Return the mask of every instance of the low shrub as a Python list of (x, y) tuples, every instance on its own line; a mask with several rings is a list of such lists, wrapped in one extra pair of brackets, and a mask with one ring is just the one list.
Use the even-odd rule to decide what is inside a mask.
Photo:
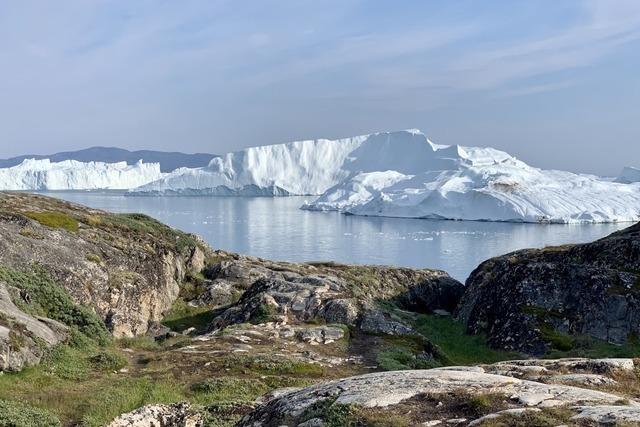
[(62, 425), (59, 419), (49, 412), (44, 410), (40, 409), (21, 403), (13, 401), (0, 400), (0, 427), (59, 427)]

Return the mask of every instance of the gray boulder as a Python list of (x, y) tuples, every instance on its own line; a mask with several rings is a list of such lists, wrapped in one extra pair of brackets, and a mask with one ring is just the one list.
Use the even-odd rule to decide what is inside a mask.
[(24, 367), (37, 364), (47, 349), (67, 339), (68, 328), (64, 325), (51, 319), (31, 316), (18, 308), (13, 302), (8, 286), (0, 282), (0, 371), (21, 371)]

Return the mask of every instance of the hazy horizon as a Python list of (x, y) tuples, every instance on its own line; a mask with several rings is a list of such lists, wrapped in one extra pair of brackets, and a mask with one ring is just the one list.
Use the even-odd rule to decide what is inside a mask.
[(228, 1), (143, 2), (85, 1), (43, 2), (30, 0), (0, 4), (0, 118), (0, 158), (78, 150), (95, 146), (220, 154), (246, 147), (307, 139), (344, 137), (419, 127), (434, 143), (485, 146), (501, 149), (537, 167), (615, 176), (623, 166), (640, 166), (640, 54), (640, 2), (634, 0), (542, 1), (381, 2), (374, 4), (356, 0), (254, 2), (242, 4)]

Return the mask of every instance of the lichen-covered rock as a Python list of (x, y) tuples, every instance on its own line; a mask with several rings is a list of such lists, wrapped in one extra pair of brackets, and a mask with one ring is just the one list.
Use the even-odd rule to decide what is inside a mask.
[(117, 417), (106, 427), (202, 427), (204, 424), (204, 420), (201, 414), (191, 408), (191, 406), (185, 403), (178, 403), (169, 405), (148, 405)]
[(215, 329), (246, 322), (258, 323), (272, 321), (291, 324), (321, 321), (327, 324), (340, 324), (349, 326), (370, 334), (388, 334), (399, 335), (413, 333), (412, 329), (377, 304), (381, 300), (387, 300), (408, 309), (428, 313), (438, 310), (452, 310), (462, 293), (462, 285), (440, 270), (420, 270), (375, 266), (353, 266), (330, 263), (298, 264), (290, 263), (279, 263), (217, 251), (218, 256), (225, 258), (217, 264), (208, 266), (204, 271), (205, 277), (213, 282), (206, 293), (224, 283), (228, 288), (244, 291), (238, 302), (223, 311), (212, 323), (211, 328)]
[[(503, 396), (507, 409), (526, 408), (546, 408), (563, 406), (610, 405), (619, 403), (622, 399), (619, 395), (565, 385), (548, 384), (509, 377), (465, 370), (433, 369), (374, 373), (319, 384), (286, 393), (267, 401), (243, 419), (238, 425), (248, 427), (295, 426), (313, 419), (327, 420), (322, 418), (334, 413), (331, 408), (348, 407), (352, 406), (368, 408), (388, 408), (387, 413), (392, 413), (395, 407), (402, 407), (407, 412), (411, 412), (412, 408), (408, 402), (414, 402), (413, 412), (419, 412), (422, 405), (431, 404), (435, 407), (438, 403), (438, 399), (424, 400), (411, 400), (421, 396), (459, 396), (463, 399), (487, 394)], [(640, 403), (631, 400), (624, 406), (633, 409), (640, 408)]]
[(4, 371), (19, 371), (28, 366), (37, 364), (47, 349), (61, 342), (67, 338), (68, 327), (51, 319), (31, 316), (18, 308), (13, 302), (6, 284), (0, 282), (0, 373)]
[(51, 198), (32, 194), (0, 192), (0, 266), (20, 271), (30, 271), (37, 267), (66, 289), (75, 302), (92, 308), (104, 321), (116, 337), (140, 335), (145, 333), (150, 322), (158, 322), (177, 298), (180, 284), (188, 272), (192, 273), (202, 268), (209, 249), (195, 237), (170, 228), (144, 215), (116, 215)]
[(543, 354), (551, 348), (566, 350), (571, 346), (571, 336), (577, 335), (588, 336), (616, 344), (624, 344), (630, 336), (640, 335), (640, 223), (592, 243), (520, 251), (491, 259), (480, 265), (467, 280), (466, 289), (457, 312), (458, 318), (466, 324), (470, 332), (487, 334), (490, 343), (497, 348), (519, 351), (535, 355)]
[(579, 406), (572, 408), (579, 413), (570, 418), (575, 421), (586, 420), (594, 421), (600, 425), (612, 426), (621, 425), (636, 425), (640, 424), (640, 407), (623, 405), (600, 405), (596, 406)]

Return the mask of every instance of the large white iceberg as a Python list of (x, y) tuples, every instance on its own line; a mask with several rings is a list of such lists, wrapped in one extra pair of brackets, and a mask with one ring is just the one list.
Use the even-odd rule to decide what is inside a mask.
[(595, 176), (544, 170), (530, 166), (504, 152), (490, 148), (447, 146), (432, 143), (419, 130), (382, 133), (337, 140), (313, 140), (250, 148), (213, 159), (207, 167), (194, 169), (179, 169), (156, 181), (136, 189), (133, 194), (286, 195), (322, 195), (302, 208), (313, 210), (334, 210), (357, 215), (478, 220), (575, 223), (590, 222), (637, 221), (640, 217), (640, 184), (627, 184), (610, 182)]
[(133, 165), (129, 165), (125, 162), (112, 163), (94, 162), (82, 162), (71, 160), (52, 162), (48, 159), (26, 159), (21, 163), (12, 167), (0, 169), (0, 190), (86, 190), (109, 189), (131, 189), (159, 179), (165, 175), (160, 171), (160, 163), (144, 163), (140, 161)]

